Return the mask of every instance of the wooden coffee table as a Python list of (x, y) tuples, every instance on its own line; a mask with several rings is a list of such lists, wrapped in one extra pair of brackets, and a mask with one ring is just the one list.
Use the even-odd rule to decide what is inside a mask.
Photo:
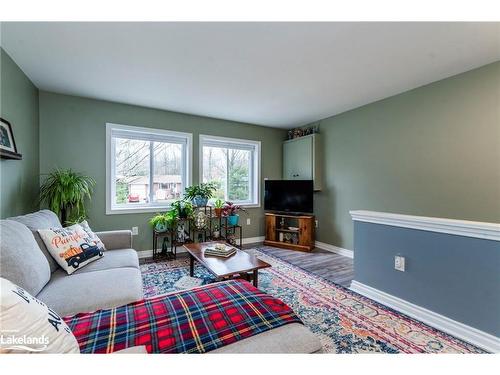
[(255, 287), (258, 287), (258, 270), (261, 269), (271, 267), (271, 265), (244, 251), (236, 249), (236, 254), (226, 258), (211, 256), (205, 256), (204, 251), (207, 247), (212, 247), (217, 243), (226, 243), (222, 241), (215, 242), (193, 243), (183, 245), (190, 256), (190, 276), (193, 277), (194, 273), (194, 260), (200, 263), (219, 279), (230, 278), (238, 274), (242, 277), (248, 280), (252, 280)]

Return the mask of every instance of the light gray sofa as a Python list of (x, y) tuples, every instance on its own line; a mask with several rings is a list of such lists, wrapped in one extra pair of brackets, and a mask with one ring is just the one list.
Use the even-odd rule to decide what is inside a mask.
[(57, 227), (61, 227), (58, 217), (50, 210), (43, 210), (31, 214), (0, 220), (0, 276), (5, 278), (22, 287), (52, 308), (62, 316), (99, 309), (120, 306), (143, 298), (142, 281), (137, 252), (132, 249), (132, 236), (130, 231), (126, 230), (103, 232), (95, 232), (103, 242), (107, 250), (103, 258), (91, 263), (69, 275), (59, 266), (48, 252), (37, 230)]
[[(31, 214), (0, 220), (0, 276), (9, 280), (25, 289), (63, 316), (123, 305), (143, 298), (141, 273), (139, 267), (137, 252), (132, 249), (132, 239), (131, 232), (127, 230), (103, 232), (95, 232), (105, 245), (107, 250), (103, 258), (89, 264), (69, 275), (59, 267), (47, 250), (37, 230), (58, 227), (62, 227), (57, 217), (52, 211), (42, 210)], [(215, 350), (209, 353), (312, 353), (321, 351), (321, 344), (318, 338), (303, 325), (298, 323), (292, 323), (242, 340)], [(129, 349), (128, 352), (135, 351), (144, 349)]]

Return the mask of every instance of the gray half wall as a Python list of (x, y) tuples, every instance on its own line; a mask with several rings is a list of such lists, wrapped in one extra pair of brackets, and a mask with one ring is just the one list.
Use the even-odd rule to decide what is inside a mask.
[[(397, 297), (493, 335), (500, 336), (500, 243), (495, 241), (378, 224), (354, 221), (354, 243), (355, 251), (354, 264), (356, 281)], [(397, 253), (406, 257), (406, 272), (394, 270), (394, 257)]]

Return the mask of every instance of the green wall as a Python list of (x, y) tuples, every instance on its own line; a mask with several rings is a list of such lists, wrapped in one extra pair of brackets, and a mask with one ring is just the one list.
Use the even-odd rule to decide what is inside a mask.
[(39, 138), (38, 115), (38, 90), (4, 50), (0, 48), (0, 116), (11, 123), (18, 151), (23, 156), (23, 160), (14, 160), (0, 159), (0, 218), (23, 214), (38, 209), (38, 204), (37, 200), (39, 179)]
[[(105, 215), (105, 126), (107, 122), (187, 132), (193, 133), (193, 183), (198, 183), (199, 177), (199, 134), (206, 134), (262, 141), (262, 178), (280, 178), (282, 165), (281, 150), (281, 143), (285, 136), (285, 131), (276, 129), (159, 110), (110, 102), (57, 94), (40, 91), (40, 173), (46, 173), (57, 167), (64, 168), (71, 168), (96, 178), (97, 184), (93, 198), (89, 205), (89, 220), (92, 227), (97, 230), (129, 229), (133, 226), (139, 226), (139, 235), (134, 238), (134, 247), (138, 250), (152, 250), (151, 230), (146, 221), (154, 214), (148, 213)], [(263, 207), (248, 209), (252, 225), (246, 226), (246, 215), (241, 215), (244, 238), (263, 236), (264, 230)]]
[(320, 126), (324, 144), (324, 190), (315, 195), (316, 214), (319, 220), (317, 240), (352, 250), (353, 226), (349, 211), (359, 209), (500, 223), (500, 62), (493, 64), (388, 98), (321, 121)]

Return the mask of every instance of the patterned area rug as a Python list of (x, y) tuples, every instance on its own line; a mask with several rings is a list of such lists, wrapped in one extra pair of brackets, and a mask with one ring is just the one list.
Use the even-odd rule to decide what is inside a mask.
[[(409, 317), (360, 295), (332, 282), (328, 281), (266, 253), (265, 247), (248, 250), (273, 266), (259, 271), (259, 289), (279, 298), (289, 305), (302, 320), (307, 327), (319, 337), (325, 353), (483, 353), (481, 349), (426, 325)], [(184, 258), (180, 260), (141, 264), (145, 296), (152, 296), (174, 291), (174, 283), (182, 277), (189, 274), (188, 259)], [(204, 283), (213, 282), (213, 276), (203, 267), (198, 264), (195, 268), (195, 277), (202, 278)]]

